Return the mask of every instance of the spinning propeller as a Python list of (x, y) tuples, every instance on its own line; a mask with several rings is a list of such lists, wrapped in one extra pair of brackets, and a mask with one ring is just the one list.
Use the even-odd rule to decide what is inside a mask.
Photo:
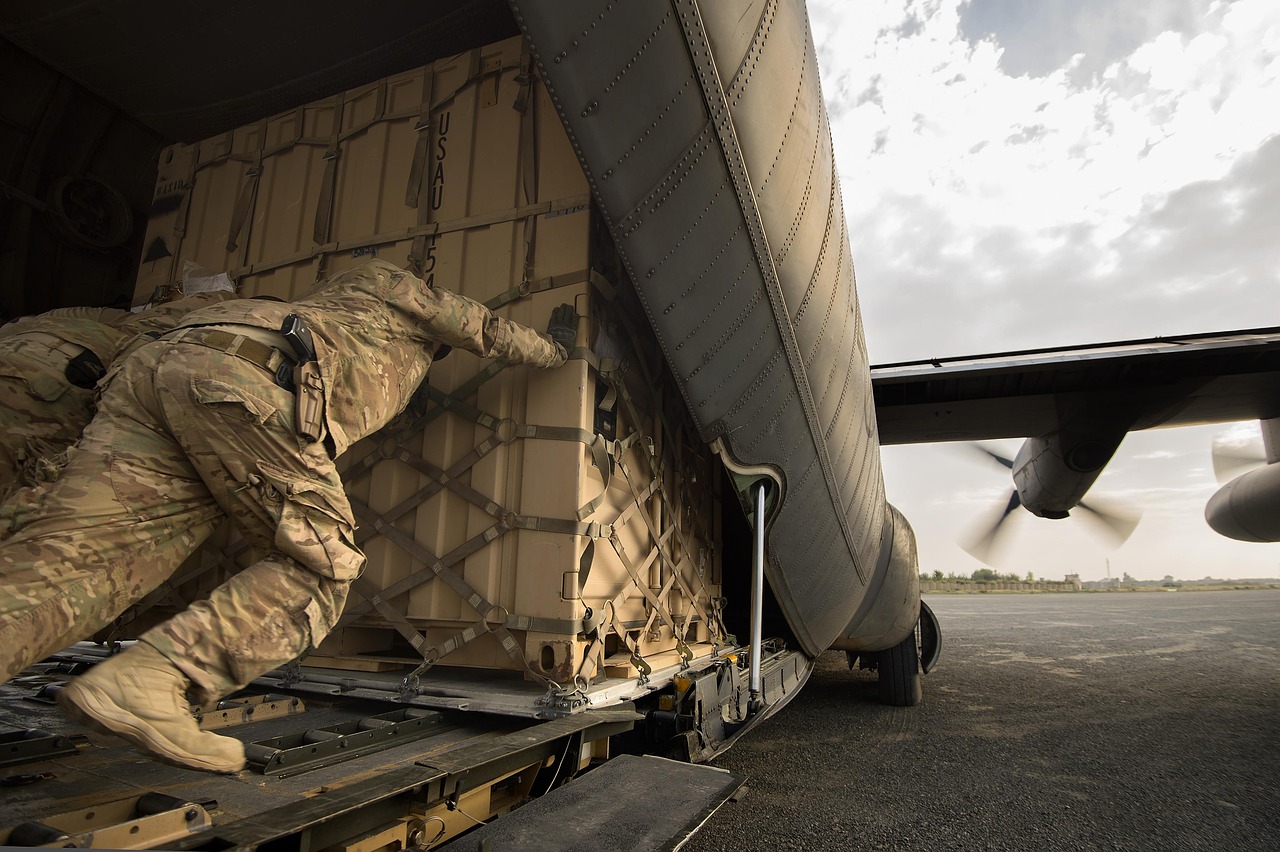
[(1217, 434), (1213, 439), (1212, 452), (1212, 461), (1215, 477), (1221, 486), (1240, 476), (1266, 464), (1266, 455), (1261, 434), (1241, 435), (1237, 430)]
[[(1089, 519), (1096, 531), (1113, 546), (1121, 545), (1134, 530), (1141, 516), (1141, 511), (1092, 495), (1088, 502), (1082, 501), (1077, 504), (1078, 516)], [(1009, 495), (986, 521), (975, 525), (974, 532), (960, 541), (960, 546), (973, 557), (990, 565), (1007, 528), (1006, 523), (1010, 517), (1023, 503), (1017, 488), (1011, 488)], [(977, 444), (967, 445), (1012, 473), (1014, 461)]]

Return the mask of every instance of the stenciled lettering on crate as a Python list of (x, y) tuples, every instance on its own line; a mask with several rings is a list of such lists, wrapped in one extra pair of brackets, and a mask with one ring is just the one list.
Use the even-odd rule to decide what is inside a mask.
[[(231, 274), (243, 295), (303, 296), (325, 277), (376, 256), (405, 266), (432, 283), (461, 292), (526, 325), (542, 328), (555, 305), (571, 302), (584, 317), (570, 364), (551, 372), (503, 366), (456, 351), (431, 369), (428, 381), (404, 415), (339, 459), (368, 562), (338, 626), (311, 656), (339, 667), (451, 665), (520, 671), (529, 679), (571, 687), (604, 675), (633, 676), (702, 651), (725, 636), (719, 612), (718, 477), (709, 451), (698, 439), (609, 240), (591, 208), (587, 184), (566, 135), (517, 38), (306, 105), (194, 145), (164, 151), (137, 292), (139, 301), (179, 278), (186, 262)], [(162, 614), (202, 594), (254, 557), (232, 531), (223, 529), (170, 580), (112, 627), (114, 636), (135, 635)]]

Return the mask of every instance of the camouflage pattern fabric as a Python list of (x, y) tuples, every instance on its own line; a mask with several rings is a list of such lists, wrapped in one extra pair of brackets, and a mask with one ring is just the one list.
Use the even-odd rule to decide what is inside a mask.
[[(110, 308), (74, 307), (53, 310), (42, 314), (18, 318), (0, 327), (0, 342), (12, 337), (35, 332), (53, 335), (67, 342), (97, 351), (97, 347), (104, 345), (103, 327), (113, 327), (129, 318), (131, 314), (127, 311)], [(118, 332), (106, 339), (117, 341), (124, 332)], [(113, 349), (108, 352), (108, 356), (114, 353)]]
[(385, 261), (377, 260), (336, 275), (328, 284), (307, 297), (289, 304), (246, 299), (189, 314), (181, 325), (237, 323), (278, 330), (287, 314), (296, 313), (305, 319), (313, 332), (321, 373), (325, 381), (326, 418), (335, 457), (360, 438), (377, 430), (399, 412), (424, 378), (431, 362), (433, 344), (444, 344), (487, 357), (538, 367), (555, 367), (565, 362), (565, 350), (548, 337), (490, 312), (483, 304), (438, 287), (430, 288), (412, 274)]
[[(353, 543), (354, 520), (330, 453), (323, 442), (307, 443), (293, 431), (294, 395), (276, 386), (266, 371), (241, 358), (191, 342), (162, 339), (142, 347), (107, 376), (99, 411), (73, 452), (67, 469), (0, 549), (0, 677), (7, 679), (26, 666), (101, 628), (165, 580), (227, 514), (262, 558), (141, 639), (175, 662), (208, 701), (229, 693), (274, 667), (287, 663), (323, 638), (335, 622), (365, 559)], [(304, 311), (322, 355), (330, 429), (341, 447), (379, 428), (405, 405), (429, 365), (434, 342), (442, 340), (480, 354), (546, 367), (565, 363), (564, 349), (531, 330), (492, 315), (482, 304), (436, 289), (383, 262), (340, 274), (328, 287), (293, 308)], [(219, 304), (187, 319), (210, 324), (249, 321), (273, 329), (292, 306), (244, 300)]]
[(117, 327), (126, 334), (126, 340), (118, 352), (114, 355), (113, 360), (124, 358), (151, 340), (150, 335), (163, 334), (175, 328), (192, 312), (223, 302), (241, 298), (233, 291), (221, 290), (196, 294), (153, 306), (143, 311), (131, 313), (117, 323)]
[(107, 365), (127, 334), (113, 326), (130, 315), (124, 311), (100, 308), (68, 308), (17, 320), (0, 327), (0, 503), (8, 499), (19, 487), (47, 481), (55, 476), (67, 447), (76, 440), (93, 415), (94, 391), (72, 385), (65, 376), (69, 360), (87, 348), (92, 351)]
[[(94, 414), (94, 391), (71, 384), (66, 377), (67, 362), (83, 348), (92, 351), (105, 366), (151, 339), (140, 335), (146, 332), (164, 332), (173, 328), (187, 313), (237, 296), (227, 291), (195, 295), (136, 313), (107, 308), (67, 308), (17, 320), (0, 328), (0, 504), (5, 502), (21, 487), (41, 485), (55, 479), (64, 464), (67, 448), (76, 441)], [(46, 338), (51, 336), (62, 342), (61, 346)]]

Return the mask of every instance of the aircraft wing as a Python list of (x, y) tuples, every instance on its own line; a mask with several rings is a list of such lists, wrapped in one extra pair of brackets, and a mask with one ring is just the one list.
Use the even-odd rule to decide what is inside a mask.
[(972, 357), (944, 358), (872, 366), (872, 381), (880, 438), (883, 445), (1030, 437), (1056, 431), (1064, 408), (1121, 408), (1131, 422), (1130, 430), (1280, 417), (1280, 327), (1249, 330), (1135, 340), (1088, 346), (1004, 352)]

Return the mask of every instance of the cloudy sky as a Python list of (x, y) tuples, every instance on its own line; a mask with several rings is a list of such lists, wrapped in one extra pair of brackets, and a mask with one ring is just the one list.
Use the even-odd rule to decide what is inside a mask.
[[(832, 124), (872, 363), (1199, 332), (1280, 325), (1280, 2), (1260, 0), (808, 0)], [(1247, 435), (1247, 426), (1160, 430), (1130, 435), (1093, 491), (1143, 508), (1144, 519), (1129, 542), (1117, 549), (1106, 547), (1077, 518), (1054, 522), (1019, 513), (1000, 567), (1052, 578), (1074, 570), (1089, 578), (1128, 572), (1139, 578), (1280, 576), (1280, 544), (1251, 545), (1222, 540), (1203, 523), (1203, 506), (1216, 488), (1209, 453), (1214, 436), (1228, 429)], [(956, 446), (886, 448), (885, 466), (890, 498), (916, 525), (923, 568), (967, 573), (980, 566), (954, 542), (1008, 493), (1007, 475)], [(991, 445), (1013, 455), (1017, 441)]]

